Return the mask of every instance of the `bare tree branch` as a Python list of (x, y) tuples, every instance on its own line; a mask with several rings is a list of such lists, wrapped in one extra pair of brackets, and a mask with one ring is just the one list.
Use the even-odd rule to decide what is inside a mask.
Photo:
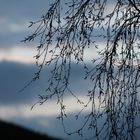
[[(58, 117), (61, 121), (65, 132), (69, 135), (76, 133), (83, 137), (84, 131), (90, 131), (93, 135), (90, 139), (129, 140), (133, 140), (138, 137), (137, 132), (139, 129), (140, 123), (139, 119), (140, 115), (140, 99), (139, 95), (140, 89), (140, 45), (140, 4), (139, 0), (118, 0), (114, 1), (104, 0), (70, 0), (64, 4), (64, 1), (60, 0), (54, 0), (46, 14), (41, 17), (41, 19), (35, 22), (31, 22), (30, 27), (37, 25), (36, 29), (33, 33), (23, 40), (24, 42), (29, 41), (33, 41), (36, 39), (40, 41), (37, 47), (38, 54), (35, 57), (38, 70), (33, 79), (25, 88), (31, 84), (34, 81), (40, 78), (42, 69), (47, 66), (47, 67), (51, 66), (51, 75), (48, 81), (48, 85), (46, 88), (46, 92), (44, 95), (40, 95), (38, 103), (42, 104), (50, 99), (54, 98), (60, 106), (60, 113)], [(77, 93), (71, 89), (72, 64), (74, 63), (82, 65), (85, 71), (85, 78), (82, 80), (87, 80), (92, 86), (83, 97), (88, 98), (87, 102), (80, 100)], [(65, 124), (65, 119), (67, 119), (68, 115), (66, 111), (67, 106), (64, 104), (65, 98), (68, 94), (74, 97), (78, 104), (80, 104), (82, 108), (75, 116), (77, 121), (85, 115), (80, 128), (69, 133), (68, 128)], [(85, 60), (85, 54), (86, 50), (93, 50), (93, 55), (87, 63)], [(89, 62), (91, 67), (89, 67)]]

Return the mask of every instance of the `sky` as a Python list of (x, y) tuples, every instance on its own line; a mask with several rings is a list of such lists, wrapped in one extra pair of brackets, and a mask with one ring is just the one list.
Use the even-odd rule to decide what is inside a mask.
[[(21, 93), (17, 92), (26, 85), (33, 77), (37, 69), (35, 65), (35, 61), (33, 57), (36, 54), (35, 43), (26, 43), (28, 44), (21, 43), (25, 36), (31, 33), (34, 30), (28, 28), (30, 21), (34, 21), (39, 19), (47, 10), (49, 4), (47, 0), (40, 0), (42, 1), (34, 0), (0, 0), (0, 119), (15, 123), (26, 127), (31, 129), (45, 133), (52, 136), (72, 140), (80, 139), (78, 135), (69, 136), (65, 134), (60, 121), (56, 118), (60, 110), (58, 106), (54, 100), (51, 101), (41, 106), (35, 106), (33, 110), (31, 110), (32, 105), (38, 100), (38, 95), (44, 92), (47, 82), (46, 82), (49, 76), (47, 69), (42, 72), (41, 80), (34, 83), (22, 92)], [(73, 64), (73, 68), (74, 67), (72, 80), (74, 81), (72, 87), (79, 93), (78, 97), (86, 101), (86, 99), (83, 95), (86, 90), (86, 83), (80, 79), (82, 72), (80, 73), (78, 72), (81, 71), (81, 66), (77, 66)], [(75, 113), (82, 108), (78, 106), (76, 101), (71, 97), (67, 97), (65, 101), (68, 104), (70, 104), (68, 113)], [(66, 121), (70, 129), (77, 126), (79, 122), (72, 123), (72, 118)], [(90, 55), (90, 51), (88, 55)]]
[[(24, 38), (34, 30), (34, 28), (27, 28), (31, 24), (28, 22), (38, 20), (41, 16), (41, 15), (46, 13), (48, 6), (51, 1), (47, 0), (0, 0), (0, 119), (18, 124), (37, 131), (45, 133), (52, 136), (61, 138), (69, 140), (82, 140), (82, 138), (76, 135), (69, 136), (65, 134), (62, 126), (60, 121), (56, 118), (60, 111), (60, 109), (55, 100), (52, 100), (47, 102), (41, 106), (37, 105), (31, 110), (32, 105), (38, 101), (38, 94), (45, 94), (45, 89), (47, 86), (47, 82), (49, 75), (50, 68), (45, 68), (42, 72), (40, 80), (33, 83), (22, 92), (17, 92), (21, 89), (33, 78), (34, 74), (37, 70), (34, 57), (37, 53), (35, 47), (37, 42), (27, 43), (21, 42)], [(73, 68), (71, 80), (72, 82), (71, 87), (77, 94), (80, 99), (86, 102), (87, 100), (85, 94), (91, 86), (87, 81), (83, 80), (84, 75), (82, 70), (83, 66), (79, 64), (77, 65), (73, 63), (72, 66)], [(66, 96), (65, 102), (68, 106), (67, 110), (70, 117), (65, 121), (68, 130), (72, 130), (80, 125), (83, 120), (76, 121), (72, 116), (74, 116), (82, 109), (80, 105), (78, 105), (76, 100), (70, 96)], [(87, 61), (92, 56), (94, 51), (88, 50), (86, 56)], [(100, 42), (102, 46), (104, 42)], [(88, 132), (87, 135), (91, 135)]]

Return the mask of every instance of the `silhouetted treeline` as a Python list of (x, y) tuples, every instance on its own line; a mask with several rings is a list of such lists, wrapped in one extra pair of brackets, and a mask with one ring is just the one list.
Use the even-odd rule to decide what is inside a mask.
[(44, 135), (31, 130), (29, 130), (20, 126), (18, 126), (14, 124), (9, 123), (1, 121), (0, 122), (0, 139), (3, 140), (8, 140), (6, 139), (10, 140), (14, 139), (15, 140), (33, 140), (31, 139), (36, 140), (59, 140), (61, 139), (53, 138), (51, 137), (44, 134)]

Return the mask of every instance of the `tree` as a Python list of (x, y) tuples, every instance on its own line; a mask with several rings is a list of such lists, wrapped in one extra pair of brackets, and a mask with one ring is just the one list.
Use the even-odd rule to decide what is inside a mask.
[[(29, 27), (34, 26), (35, 24), (36, 29), (34, 32), (23, 40), (24, 42), (38, 40), (39, 44), (37, 47), (38, 52), (35, 57), (38, 70), (31, 82), (27, 86), (33, 82), (40, 78), (40, 73), (45, 66), (52, 65), (51, 75), (48, 81), (49, 85), (46, 89), (46, 94), (39, 96), (39, 103), (42, 104), (53, 97), (57, 97), (57, 103), (60, 104), (60, 114), (58, 118), (62, 121), (62, 124), (66, 133), (69, 134), (77, 133), (82, 136), (84, 129), (91, 129), (93, 134), (92, 138), (101, 139), (107, 139), (132, 140), (137, 138), (136, 132), (139, 128), (140, 104), (139, 98), (140, 80), (140, 55), (139, 51), (140, 47), (140, 0), (116, 0), (112, 1), (106, 0), (68, 0), (64, 5), (64, 1), (60, 0), (54, 0), (48, 9), (46, 14), (42, 16), (40, 20), (31, 23)], [(63, 102), (65, 100), (65, 96), (68, 92), (76, 98), (77, 102), (83, 106), (82, 110), (75, 116), (79, 120), (80, 115), (84, 109), (88, 108), (91, 110), (85, 115), (85, 120), (80, 128), (73, 132), (68, 132), (65, 128), (64, 120), (67, 116), (65, 109), (66, 107)], [(85, 80), (88, 79), (93, 83), (91, 88), (87, 92), (89, 99), (87, 103), (81, 101), (74, 92), (70, 88), (71, 64), (73, 63), (82, 64), (85, 71)], [(95, 48), (98, 54), (91, 59), (92, 67), (90, 69), (84, 59), (85, 50)], [(104, 120), (101, 126), (98, 124), (101, 119)], [(100, 44), (101, 40), (104, 44), (104, 48)]]

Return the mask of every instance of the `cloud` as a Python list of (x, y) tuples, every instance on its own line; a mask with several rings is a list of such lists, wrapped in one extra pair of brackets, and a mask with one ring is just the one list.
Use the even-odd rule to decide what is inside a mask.
[[(0, 104), (21, 104), (25, 102), (31, 102), (37, 99), (38, 94), (46, 94), (45, 91), (45, 90), (47, 86), (47, 81), (50, 76), (50, 73), (51, 67), (45, 68), (45, 66), (43, 71), (42, 71), (40, 80), (37, 81), (33, 83), (22, 93), (18, 93), (18, 89), (19, 90), (34, 77), (34, 73), (37, 71), (37, 67), (33, 64), (23, 64), (14, 62), (2, 61), (4, 62), (0, 62), (0, 68), (1, 66), (0, 73)], [(87, 89), (90, 88), (90, 84), (87, 81), (83, 80), (84, 76), (83, 66), (81, 65), (72, 64), (71, 84), (71, 88), (73, 92), (74, 92), (79, 96), (84, 95), (87, 93)], [(68, 94), (68, 98), (70, 95), (71, 94)]]
[(28, 17), (36, 18), (41, 15), (42, 12), (47, 9), (48, 5), (51, 2), (45, 1), (47, 0), (42, 0), (41, 2), (37, 0), (33, 0), (27, 1), (29, 0), (20, 1), (16, 0), (10, 1), (4, 0), (0, 0), (1, 5), (0, 12), (0, 16), (10, 17), (10, 18), (15, 20), (16, 19), (24, 19), (24, 18), (28, 19)]
[[(18, 112), (20, 113), (18, 114), (9, 118), (8, 117), (8, 121), (11, 121), (15, 123), (34, 130), (37, 131), (41, 132), (46, 133), (55, 137), (59, 137), (64, 139), (75, 140), (84, 140), (81, 137), (76, 134), (70, 135), (70, 136), (65, 133), (64, 130), (64, 129), (60, 120), (56, 119), (56, 115), (49, 116), (40, 114), (40, 115), (37, 116), (35, 115), (29, 118), (25, 117), (19, 114), (23, 114), (24, 110), (22, 110)], [(67, 132), (73, 132), (75, 131), (83, 125), (85, 118), (83, 117), (82, 119), (82, 117), (77, 120), (76, 119), (74, 115), (72, 115), (68, 114), (70, 115), (69, 117), (64, 119), (65, 129), (66, 127)], [(94, 133), (95, 132), (90, 130), (84, 129), (83, 132), (85, 138), (91, 138)], [(103, 120), (101, 120), (97, 123), (102, 126), (103, 122)], [(85, 116), (87, 114), (85, 113), (81, 115)], [(46, 106), (46, 112), (48, 111)], [(4, 118), (5, 121), (7, 118)], [(75, 114), (77, 113), (76, 111)], [(103, 117), (102, 119), (104, 119)]]
[[(0, 0), (1, 5), (0, 6), (0, 26), (3, 28), (0, 28), (0, 48), (3, 47), (10, 47), (21, 41), (25, 36), (30, 33), (31, 30), (33, 30), (33, 27), (32, 29), (28, 29), (29, 24), (29, 21), (34, 21), (38, 20), (41, 16), (42, 14), (46, 13), (48, 6), (49, 2), (45, 0), (42, 0), (41, 2), (37, 0), (29, 0), (31, 1), (26, 0), (22, 1), (16, 0), (10, 1), (4, 0)], [(26, 31), (28, 30), (28, 33)]]
[(26, 64), (30, 64), (35, 63), (35, 59), (32, 57), (35, 56), (37, 52), (34, 50), (36, 49), (34, 49), (30, 47), (30, 48), (26, 46), (20, 46), (19, 44), (19, 46), (8, 48), (0, 48), (0, 61), (4, 61), (15, 62)]
[[(35, 30), (35, 26), (34, 28), (28, 28), (29, 24), (28, 21), (25, 20), (21, 21), (10, 21), (9, 19), (3, 18), (0, 17), (0, 25), (2, 28), (0, 30), (0, 48), (10, 48), (14, 47), (18, 45), (19, 46), (20, 44), (20, 46), (22, 45), (23, 47), (24, 43), (21, 43), (21, 39), (22, 41), (26, 35), (27, 37), (27, 34), (29, 34)], [(32, 44), (33, 45), (35, 42)]]
[[(56, 103), (57, 102), (53, 100), (49, 101), (48, 101), (42, 105), (41, 106), (38, 104), (31, 110), (32, 105), (34, 104), (35, 100), (32, 101), (26, 104), (26, 102), (21, 104), (19, 103), (11, 104), (10, 106), (7, 104), (1, 104), (0, 109), (1, 115), (0, 113), (0, 118), (11, 119), (9, 118), (16, 117), (16, 116), (23, 117), (29, 119), (33, 117), (44, 116), (55, 116), (57, 117), (61, 110), (60, 109), (60, 105)], [(66, 106), (66, 110), (67, 114), (72, 113), (72, 114), (80, 111), (83, 107), (83, 106), (79, 104), (71, 97), (68, 97), (64, 99), (64, 101)], [(79, 97), (84, 100), (82, 101), (86, 101), (86, 98), (85, 100), (84, 96)], [(84, 110), (83, 112), (87, 112), (90, 110), (86, 109), (88, 110)]]
[[(40, 132), (46, 133), (55, 137), (59, 137), (64, 139), (75, 140), (80, 139), (82, 140), (82, 138), (76, 134), (74, 135), (68, 136), (64, 131), (64, 129), (60, 120), (56, 119), (57, 116), (55, 115), (47, 116), (49, 115), (41, 115), (43, 114), (37, 115), (32, 115), (32, 117), (26, 117), (23, 115), (25, 111), (24, 109), (15, 111), (14, 109), (10, 108), (6, 111), (9, 111), (10, 116), (8, 119), (5, 115), (5, 118), (3, 118), (1, 117), (2, 115), (1, 113), (0, 115), (0, 119), (1, 118), (4, 120), (11, 121), (15, 123), (33, 130)], [(65, 125), (68, 132), (72, 132), (82, 125), (83, 121), (83, 119), (76, 120), (74, 116), (70, 115), (70, 118), (65, 119)], [(86, 131), (85, 134), (87, 133), (89, 138), (89, 136), (93, 134)], [(30, 115), (32, 112), (33, 111), (28, 112)], [(48, 111), (46, 106), (46, 112)], [(2, 113), (5, 113), (4, 110)], [(1, 112), (1, 108), (0, 106), (0, 110)], [(13, 115), (13, 116), (11, 115), (12, 113)], [(7, 109), (6, 107), (5, 109)], [(39, 112), (39, 109), (38, 110)], [(3, 116), (4, 117), (4, 114)]]
[(11, 20), (3, 17), (0, 17), (0, 26), (4, 27), (2, 29), (1, 27), (0, 33), (1, 35), (6, 34), (12, 33), (10, 34), (15, 33), (24, 33), (28, 30), (30, 30), (26, 27), (28, 27), (27, 21), (9, 21)]
[[(61, 137), (69, 139), (74, 140), (80, 139), (80, 137), (76, 135), (68, 136), (65, 134), (61, 124), (56, 118), (60, 112), (60, 108), (59, 104), (57, 104), (55, 99), (48, 101), (43, 105), (42, 106), (36, 105), (32, 111), (31, 110), (31, 106), (38, 100), (37, 95), (40, 94), (46, 94), (44, 91), (47, 85), (47, 81), (49, 76), (50, 67), (48, 70), (45, 68), (42, 73), (41, 79), (31, 85), (21, 93), (16, 92), (22, 87), (23, 87), (26, 82), (27, 81), (31, 80), (33, 75), (36, 70), (36, 67), (32, 64), (24, 64), (12, 62), (1, 62), (0, 65), (1, 68), (0, 71), (0, 118), (17, 123), (26, 127), (40, 131), (49, 133), (49, 134), (57, 137)], [(77, 96), (83, 101), (87, 102), (88, 98), (85, 95), (87, 89), (85, 88), (89, 87), (89, 85), (86, 81), (82, 80), (81, 76), (83, 77), (82, 65), (80, 65), (72, 64), (72, 75), (71, 80), (72, 82), (71, 89), (76, 92)], [(71, 115), (76, 116), (77, 112), (81, 110), (83, 106), (79, 104), (77, 104), (77, 100), (68, 94), (67, 94), (64, 99), (64, 103), (66, 107), (67, 114), (70, 114), (70, 118), (65, 121), (67, 128), (67, 129), (72, 130), (72, 129), (77, 127), (82, 124), (83, 120), (79, 120), (79, 122), (74, 122), (75, 118), (74, 116), (71, 120)], [(87, 110), (84, 110), (84, 112), (88, 112), (88, 108)]]
[[(36, 67), (33, 65), (28, 65), (12, 62), (1, 62), (0, 65), (0, 96), (0, 118), (17, 123), (18, 123), (29, 128), (44, 132), (46, 132), (54, 136), (56, 136), (68, 138), (68, 137), (64, 132), (62, 127), (60, 123), (56, 118), (58, 115), (60, 111), (60, 107), (55, 103), (57, 102), (53, 100), (48, 102), (41, 106), (36, 105), (32, 111), (31, 110), (31, 106), (38, 100), (37, 95), (42, 93), (44, 90), (46, 86), (46, 81), (47, 81), (46, 77), (48, 77), (47, 72), (45, 69), (42, 76), (42, 80), (37, 81), (27, 88), (24, 92), (20, 93), (16, 92), (23, 87), (26, 82), (27, 81), (31, 80), (34, 72), (36, 71)], [(81, 106), (78, 106), (76, 100), (75, 100), (72, 105), (73, 97), (68, 96), (64, 102), (71, 106), (67, 109), (67, 113), (71, 112), (75, 112), (81, 109)], [(81, 75), (76, 74), (73, 78), (75, 77), (76, 81), (78, 81), (78, 77)], [(76, 66), (74, 70), (77, 74), (78, 70), (76, 72)], [(81, 94), (80, 98), (83, 98)], [(74, 136), (73, 135), (72, 140)]]
[[(70, 137), (65, 134), (62, 127), (60, 123), (56, 118), (59, 112), (59, 106), (57, 105), (55, 100), (46, 103), (42, 106), (36, 106), (31, 112), (30, 108), (38, 99), (38, 94), (46, 94), (44, 91), (47, 86), (47, 81), (49, 76), (49, 72), (50, 68), (48, 70), (44, 69), (41, 75), (41, 80), (37, 81), (32, 84), (26, 89), (21, 93), (17, 93), (25, 84), (33, 78), (34, 74), (37, 70), (33, 62), (34, 62), (33, 57), (36, 52), (33, 48), (27, 48), (27, 47), (20, 44), (21, 40), (32, 31), (35, 29), (27, 29), (29, 21), (35, 21), (39, 19), (41, 15), (46, 13), (48, 6), (52, 1), (40, 0), (11, 0), (13, 1), (5, 0), (0, 0), (0, 26), (3, 28), (0, 28), (0, 118), (6, 119), (20, 124), (39, 131), (48, 132), (53, 135), (62, 137), (74, 140), (81, 139), (75, 135)], [(84, 76), (82, 66), (78, 65), (72, 64), (73, 69), (72, 70), (71, 84), (71, 88), (77, 95), (82, 100), (86, 101), (85, 95), (87, 91), (91, 86), (88, 81), (83, 80)], [(82, 108), (79, 106), (74, 98), (67, 94), (64, 104), (70, 105), (66, 108), (68, 113), (75, 113)], [(85, 59), (87, 60), (93, 56), (94, 56), (94, 48), (90, 49), (92, 50), (87, 51)], [(69, 118), (66, 122), (71, 130), (77, 124), (73, 122), (73, 118), (70, 122)], [(95, 33), (99, 33), (99, 31), (95, 29)], [(81, 124), (82, 120), (78, 123)], [(96, 41), (101, 41), (100, 39)]]
[[(78, 135), (75, 135), (69, 136), (64, 133), (64, 130), (60, 121), (57, 119), (56, 118), (58, 115), (60, 111), (60, 108), (54, 103), (50, 102), (50, 103), (42, 105), (43, 106), (36, 107), (32, 110), (30, 110), (31, 104), (17, 105), (13, 105), (9, 106), (3, 105), (0, 106), (0, 118), (4, 120), (11, 121), (15, 123), (29, 128), (37, 131), (46, 133), (53, 136), (67, 139), (76, 140), (80, 138)], [(71, 106), (72, 112), (67, 112), (68, 118), (64, 120), (66, 127), (67, 131), (72, 132), (82, 125), (83, 121), (83, 119), (76, 120), (74, 116), (78, 113), (78, 109), (76, 112), (75, 109), (77, 106), (77, 104), (72, 104), (72, 103), (71, 99), (67, 99), (67, 101)], [(83, 115), (85, 115), (84, 113)]]
[[(42, 0), (41, 2), (36, 0), (32, 1), (34, 0), (27, 1), (29, 0), (21, 1), (16, 0), (10, 1), (4, 0), (0, 0), (1, 5), (0, 8), (0, 26), (2, 27), (0, 30), (0, 48), (8, 47), (12, 47), (16, 45), (22, 40), (23, 40), (25, 36), (31, 33), (35, 28), (28, 28), (30, 20), (31, 21), (35, 21), (39, 19), (40, 19), (41, 15), (46, 13), (50, 3), (52, 2), (50, 1)], [(99, 33), (99, 30), (95, 31), (94, 29), (95, 33)]]
[(29, 95), (29, 91), (32, 89), (30, 89), (25, 92), (27, 92), (26, 94), (22, 93), (23, 94), (19, 93), (18, 94), (18, 90), (22, 87), (24, 86), (25, 82), (31, 79), (33, 74), (35, 70), (33, 66), (27, 65), (23, 65), (18, 63), (2, 62), (0, 64), (0, 78), (0, 104), (9, 104), (11, 103), (16, 104), (21, 103), (26, 101), (24, 100), (30, 100), (28, 101), (32, 100), (28, 98), (31, 98), (31, 91)]

